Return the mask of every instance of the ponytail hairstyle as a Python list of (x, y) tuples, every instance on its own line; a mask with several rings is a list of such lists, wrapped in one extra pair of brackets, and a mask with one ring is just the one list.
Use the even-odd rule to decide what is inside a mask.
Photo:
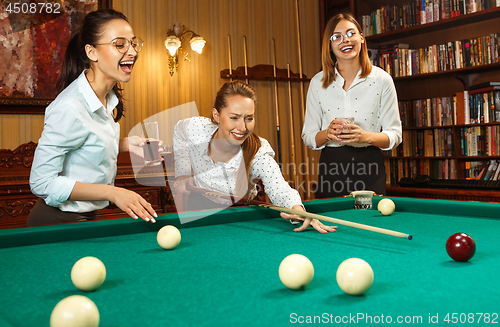
[[(254, 183), (249, 180), (250, 170), (254, 157), (261, 145), (260, 138), (253, 131), (242, 144), (243, 156), (243, 165), (240, 164), (238, 171), (235, 191), (235, 195), (248, 197), (252, 193)], [(257, 100), (256, 91), (249, 85), (240, 81), (233, 81), (224, 84), (218, 92), (215, 101), (214, 108), (220, 113), (222, 109), (226, 107), (228, 98), (238, 95), (251, 99), (255, 104)], [(217, 124), (212, 113), (211, 120), (214, 124)]]
[[(362, 36), (363, 36), (361, 25), (356, 20), (352, 14), (348, 13), (339, 13), (329, 20), (325, 28), (322, 44), (322, 50), (321, 54), (323, 75), (322, 82), (325, 89), (335, 80), (335, 67), (337, 60), (331, 48), (331, 43), (330, 38), (339, 22), (342, 20), (346, 20), (354, 24), (358, 30), (357, 32)], [(368, 55), (367, 44), (366, 41), (361, 44), (361, 50), (359, 56), (361, 67), (361, 72), (360, 77), (367, 77), (371, 72), (372, 66)]]
[[(90, 61), (85, 52), (85, 48), (86, 44), (93, 45), (97, 44), (101, 36), (104, 34), (105, 26), (109, 21), (116, 19), (120, 19), (128, 21), (125, 15), (112, 9), (103, 9), (91, 12), (85, 16), (82, 25), (78, 30), (74, 32), (69, 41), (65, 54), (61, 73), (56, 84), (56, 95), (60, 93), (76, 79), (81, 74), (83, 70), (90, 68)], [(115, 122), (119, 121), (123, 115), (124, 110), (123, 105), (123, 98), (121, 91), (123, 90), (118, 82), (114, 85), (113, 90), (119, 101), (116, 110)]]

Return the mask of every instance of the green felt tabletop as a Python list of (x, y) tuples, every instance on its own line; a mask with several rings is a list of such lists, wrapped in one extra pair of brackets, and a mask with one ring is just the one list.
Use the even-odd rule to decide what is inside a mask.
[[(177, 214), (160, 216), (156, 225), (128, 219), (0, 231), (0, 326), (48, 326), (51, 311), (60, 300), (74, 294), (85, 295), (95, 302), (100, 312), (102, 326), (274, 326), (303, 325), (309, 321), (318, 323), (351, 323), (411, 321), (429, 325), (429, 319), (437, 319), (440, 324), (446, 324), (445, 318), (462, 320), (499, 322), (498, 290), (500, 286), (500, 254), (498, 238), (500, 205), (460, 202), (393, 198), (397, 211), (390, 216), (383, 216), (376, 210), (354, 210), (352, 198), (306, 202), (307, 211), (411, 234), (415, 237), (411, 241), (339, 225), (337, 233), (322, 235), (311, 229), (301, 233), (294, 232), (290, 223), (277, 217), (277, 213), (263, 208), (232, 208), (186, 224), (180, 224)], [(375, 278), (372, 288), (363, 296), (351, 296), (343, 293), (335, 281), (336, 270), (341, 262), (352, 257), (362, 258), (373, 267)], [(314, 265), (315, 273), (313, 281), (305, 290), (291, 291), (279, 281), (278, 268), (282, 259), (293, 253), (299, 253), (308, 257)], [(72, 265), (83, 256), (95, 256), (102, 260), (107, 270), (106, 282), (95, 292), (83, 292), (73, 286), (70, 276)], [(446, 239), (455, 232), (466, 232), (476, 240), (477, 252), (470, 262), (458, 263), (448, 257), (445, 248)], [(182, 234), (182, 241), (176, 249), (169, 251), (161, 249), (156, 242), (156, 231), (165, 224), (177, 224)]]

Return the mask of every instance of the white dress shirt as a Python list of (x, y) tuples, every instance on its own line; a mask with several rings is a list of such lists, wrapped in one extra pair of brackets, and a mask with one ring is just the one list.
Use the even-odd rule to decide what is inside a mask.
[(67, 201), (76, 182), (113, 185), (117, 168), (117, 157), (119, 149), (120, 125), (114, 121), (112, 112), (118, 103), (116, 96), (112, 90), (107, 96), (107, 109), (103, 106), (88, 82), (84, 71), (83, 73), (64, 90), (57, 97), (47, 108), (45, 112), (44, 128), (35, 153), (30, 178), (30, 186), (33, 193), (44, 199), (47, 204), (69, 212), (87, 212), (107, 207), (109, 201)]
[[(196, 186), (206, 189), (228, 194), (234, 194), (237, 176), (237, 171), (244, 152), (240, 149), (239, 153), (226, 163), (220, 162), (214, 163), (208, 153), (208, 147), (213, 135), (218, 128), (208, 117), (194, 117), (179, 121), (174, 128), (174, 142), (175, 172), (176, 178), (180, 176), (189, 176), (193, 173)], [(255, 156), (250, 171), (250, 180), (261, 179), (266, 193), (273, 204), (284, 207), (291, 208), (295, 205), (302, 205), (300, 194), (285, 181), (278, 165), (274, 159), (274, 152), (267, 140), (260, 138), (262, 144)], [(226, 204), (229, 202), (213, 197), (208, 198), (213, 201)]]
[[(322, 85), (323, 72), (319, 72), (311, 80), (307, 95), (305, 119), (302, 134), (302, 138), (307, 147), (316, 150), (323, 149), (325, 145), (332, 147), (344, 146), (339, 142), (334, 140), (318, 147), (315, 140), (317, 132), (325, 130), (333, 119), (344, 117), (353, 117), (355, 124), (365, 131), (385, 133), (389, 138), (390, 146), (381, 150), (389, 150), (400, 144), (402, 140), (402, 129), (398, 106), (397, 93), (391, 76), (379, 67), (372, 66), (372, 72), (366, 77), (360, 79), (361, 69), (358, 73), (353, 82), (347, 91), (343, 90), (344, 80), (335, 67), (336, 79), (325, 90)], [(344, 144), (355, 147), (365, 147), (370, 144)]]

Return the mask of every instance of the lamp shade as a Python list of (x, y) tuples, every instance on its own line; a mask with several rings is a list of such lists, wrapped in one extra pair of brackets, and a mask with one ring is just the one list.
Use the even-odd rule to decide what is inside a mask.
[(173, 35), (169, 36), (168, 36), (165, 41), (165, 46), (166, 48), (169, 52), (171, 56), (174, 56), (177, 50), (181, 45), (181, 41), (180, 40), (177, 36)]
[(201, 54), (206, 42), (203, 37), (199, 36), (195, 36), (191, 38), (190, 42), (191, 48), (192, 50), (197, 52), (200, 54)]

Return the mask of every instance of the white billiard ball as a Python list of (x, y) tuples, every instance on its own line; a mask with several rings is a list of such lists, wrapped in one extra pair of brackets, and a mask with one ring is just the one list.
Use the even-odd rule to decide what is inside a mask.
[(180, 242), (181, 240), (181, 233), (175, 226), (169, 225), (163, 227), (158, 231), (157, 236), (157, 241), (158, 243), (163, 249), (170, 250), (174, 249)]
[(65, 327), (69, 326), (90, 327), (97, 327), (99, 324), (100, 318), (98, 309), (94, 302), (85, 296), (79, 295), (72, 295), (61, 300), (54, 308), (50, 317), (50, 327)]
[(303, 255), (299, 254), (292, 254), (283, 259), (279, 267), (279, 275), (280, 279), (284, 285), (290, 289), (298, 289), (305, 288), (312, 281), (314, 274), (314, 268), (311, 262), (308, 258)]
[(83, 291), (93, 291), (100, 287), (104, 281), (106, 277), (106, 269), (102, 261), (97, 258), (91, 256), (82, 258), (76, 262), (73, 266), (71, 273), (71, 279), (74, 285), (79, 289)]
[(351, 258), (342, 262), (337, 269), (336, 278), (339, 287), (346, 293), (352, 295), (360, 295), (365, 293), (372, 286), (374, 278), (374, 274), (370, 265), (364, 260), (357, 258)]
[(383, 215), (390, 215), (394, 212), (395, 208), (395, 204), (394, 203), (391, 199), (385, 198), (381, 200), (380, 200), (377, 207), (378, 211)]

